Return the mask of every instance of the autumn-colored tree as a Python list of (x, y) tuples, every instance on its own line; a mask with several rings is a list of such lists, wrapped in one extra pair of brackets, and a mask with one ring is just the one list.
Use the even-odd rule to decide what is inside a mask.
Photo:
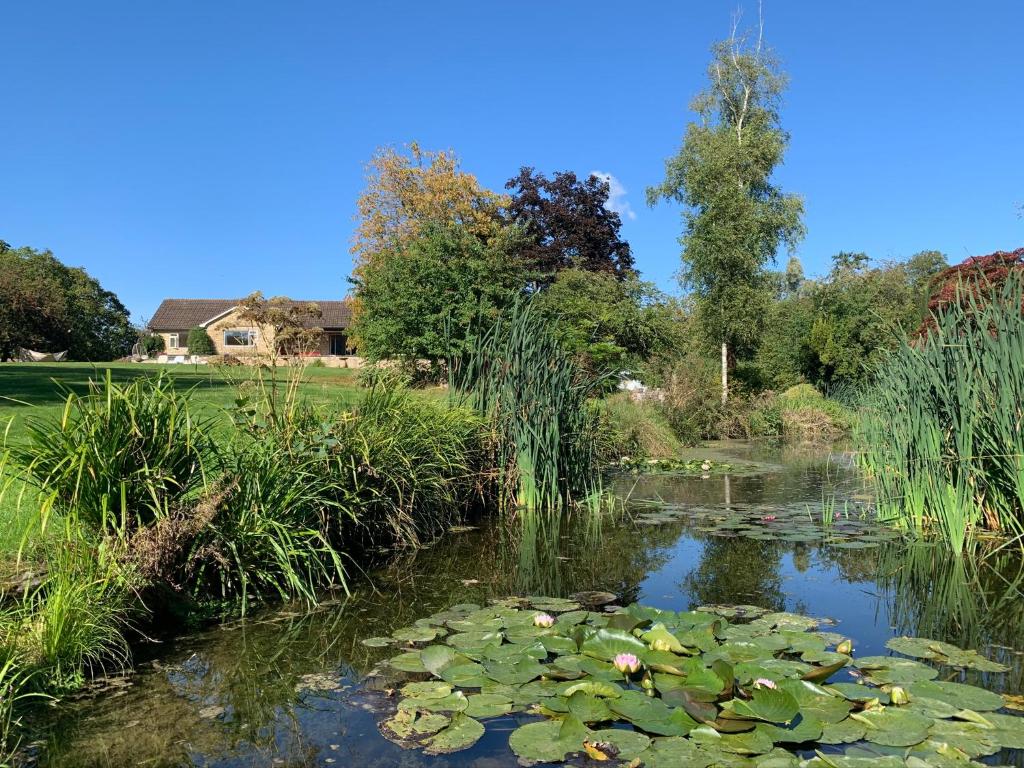
[(428, 225), (457, 226), (463, 231), (487, 241), (503, 227), (501, 212), (508, 201), (507, 197), (483, 188), (473, 174), (462, 171), (457, 156), (451, 151), (427, 151), (412, 142), (405, 152), (389, 147), (379, 148), (367, 165), (367, 184), (358, 201), (358, 224), (351, 249), (355, 263), (354, 275), (359, 276), (366, 265), (377, 258), (398, 251), (423, 234)]
[(300, 303), (281, 296), (265, 299), (262, 293), (257, 291), (244, 298), (239, 306), (239, 318), (256, 326), (261, 337), (269, 343), (267, 352), (275, 362), (278, 355), (292, 355), (303, 356), (315, 350), (321, 341), (323, 330), (316, 324), (323, 315), (317, 303)]

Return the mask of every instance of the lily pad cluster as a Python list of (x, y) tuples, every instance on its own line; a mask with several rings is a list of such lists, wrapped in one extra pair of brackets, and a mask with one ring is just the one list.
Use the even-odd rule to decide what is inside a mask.
[(636, 505), (635, 523), (643, 525), (660, 525), (685, 521), (691, 523), (696, 531), (717, 537), (771, 540), (799, 543), (824, 543), (842, 549), (864, 549), (877, 547), (882, 543), (899, 537), (898, 532), (881, 526), (873, 517), (831, 512), (830, 508), (820, 503), (768, 504), (734, 503), (726, 506), (647, 504), (641, 502)]
[(734, 465), (709, 459), (651, 458), (621, 457), (617, 463), (617, 468), (636, 474), (643, 473), (666, 473), (700, 475), (722, 474), (734, 470)]
[(711, 606), (679, 613), (636, 605), (598, 613), (570, 600), (550, 598), (508, 598), (484, 607), (467, 603), (419, 620), (390, 639), (407, 648), (384, 664), (398, 694), (396, 712), (379, 725), (383, 735), (401, 746), (439, 755), (469, 748), (484, 735), (487, 721), (500, 718), (501, 730), (510, 730), (509, 745), (522, 764), (598, 761), (633, 768), (760, 766), (764, 768), (887, 766), (962, 768), (1003, 748), (1024, 749), (1024, 718), (1002, 712), (1004, 698), (983, 688), (938, 679), (938, 670), (920, 659), (970, 661), (975, 668), (986, 668), (976, 658), (956, 655), (954, 646), (901, 637), (896, 650), (910, 649), (919, 659), (896, 656), (854, 658), (851, 641), (802, 615), (764, 611), (753, 606)]

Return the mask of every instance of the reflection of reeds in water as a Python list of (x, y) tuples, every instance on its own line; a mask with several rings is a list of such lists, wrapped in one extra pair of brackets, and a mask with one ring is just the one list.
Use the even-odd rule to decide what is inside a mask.
[(1006, 675), (996, 675), (986, 682), (986, 686), (1018, 693), (1024, 687), (1024, 657), (1014, 651), (1022, 651), (1020, 629), (1024, 624), (1024, 562), (1016, 551), (1002, 550), (987, 555), (977, 546), (962, 557), (951, 557), (943, 547), (925, 543), (893, 543), (882, 546), (878, 554), (879, 572), (877, 583), (888, 592), (890, 619), (898, 634), (931, 638), (951, 643), (966, 649), (976, 649), (1012, 668)]

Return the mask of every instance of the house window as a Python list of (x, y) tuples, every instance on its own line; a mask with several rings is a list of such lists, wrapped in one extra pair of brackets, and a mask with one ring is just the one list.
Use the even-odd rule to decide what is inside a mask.
[(256, 331), (248, 329), (232, 329), (224, 331), (224, 347), (250, 347), (255, 345), (256, 341)]
[(174, 333), (169, 334), (169, 339), (168, 344), (170, 348), (178, 348), (179, 344), (179, 334)]

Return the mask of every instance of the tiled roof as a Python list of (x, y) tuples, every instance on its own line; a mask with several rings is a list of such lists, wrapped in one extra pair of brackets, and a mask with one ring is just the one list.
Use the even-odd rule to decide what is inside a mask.
[[(148, 327), (154, 331), (183, 331), (202, 325), (237, 306), (243, 300), (239, 299), (164, 299), (149, 322)], [(309, 327), (334, 328), (347, 328), (351, 323), (351, 310), (347, 301), (331, 300), (324, 301), (296, 300), (292, 304), (305, 304), (314, 303), (318, 305), (322, 313), (322, 317), (308, 323)]]

